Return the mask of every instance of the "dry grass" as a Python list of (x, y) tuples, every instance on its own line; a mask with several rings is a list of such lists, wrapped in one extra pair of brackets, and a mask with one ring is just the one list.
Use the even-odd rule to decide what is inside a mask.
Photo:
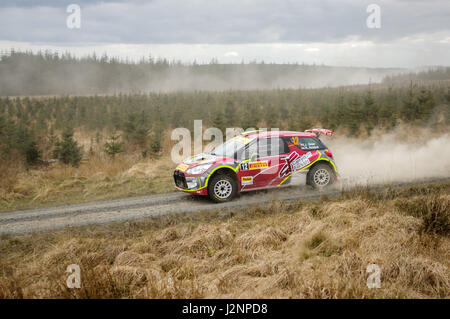
[[(361, 191), (345, 194), (338, 199), (309, 203), (275, 203), (242, 211), (205, 212), (196, 214), (172, 215), (146, 221), (121, 223), (18, 237), (3, 237), (0, 242), (0, 298), (7, 298), (123, 298), (206, 298), (238, 298), (448, 298), (450, 294), (450, 231), (449, 227), (450, 183), (385, 190), (375, 192)], [(64, 272), (68, 265), (74, 263), (81, 266), (82, 289), (68, 289), (65, 284), (68, 274)], [(366, 267), (374, 262), (381, 267), (381, 289), (369, 289), (366, 284), (367, 276)]]
[[(172, 173), (176, 165), (170, 158), (170, 151), (174, 143), (170, 137), (169, 128), (164, 134), (162, 142), (163, 151), (159, 157), (143, 159), (141, 149), (130, 145), (126, 153), (119, 154), (114, 161), (104, 153), (102, 146), (106, 139), (102, 137), (99, 143), (93, 142), (94, 136), (90, 133), (76, 131), (74, 137), (83, 148), (85, 158), (77, 168), (57, 163), (46, 167), (25, 167), (20, 154), (13, 154), (6, 159), (0, 159), (0, 212), (22, 209), (28, 209), (93, 201), (169, 192), (174, 190)], [(46, 159), (51, 158), (51, 153), (47, 150), (44, 155)], [(107, 132), (102, 132), (103, 136), (108, 136)], [(88, 150), (92, 149), (92, 153)]]
[(171, 173), (174, 165), (167, 156), (159, 159), (145, 160), (138, 155), (122, 155), (114, 160), (102, 155), (91, 156), (87, 161), (82, 162), (78, 168), (60, 164), (55, 164), (47, 168), (33, 168), (26, 170), (22, 167), (13, 163), (5, 163), (4, 167), (0, 169), (0, 211), (55, 205), (116, 198), (155, 193), (163, 193), (173, 190)]

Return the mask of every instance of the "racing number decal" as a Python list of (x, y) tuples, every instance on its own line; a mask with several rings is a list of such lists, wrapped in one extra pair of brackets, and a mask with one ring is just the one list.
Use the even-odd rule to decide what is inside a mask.
[(293, 138), (292, 136), (292, 143), (295, 145), (299, 145), (299, 137), (298, 136), (294, 136)]
[(247, 162), (245, 163), (241, 163), (240, 166), (240, 170), (242, 171), (249, 170), (249, 165), (248, 165), (249, 163)]
[(258, 162), (251, 162), (241, 163), (240, 166), (240, 170), (242, 171), (260, 169), (269, 167), (268, 166), (268, 161), (262, 161)]

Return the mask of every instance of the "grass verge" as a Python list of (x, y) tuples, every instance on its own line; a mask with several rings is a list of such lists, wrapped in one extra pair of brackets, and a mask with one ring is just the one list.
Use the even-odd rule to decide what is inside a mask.
[[(19, 237), (3, 236), (0, 240), (0, 298), (243, 298), (447, 298), (450, 294), (450, 231), (449, 227), (450, 183), (442, 183), (371, 191), (363, 189), (345, 193), (334, 199), (324, 198), (320, 201), (287, 203), (275, 201), (267, 205), (245, 209), (172, 215), (136, 222), (117, 223), (28, 235)], [(69, 289), (66, 285), (66, 266), (77, 263), (81, 268), (81, 289)], [(368, 275), (366, 269), (369, 264), (377, 264), (381, 269), (381, 288), (368, 289), (366, 282)]]
[(136, 155), (123, 156), (115, 160), (98, 156), (94, 156), (87, 162), (82, 163), (78, 168), (59, 164), (55, 164), (49, 168), (24, 170), (20, 167), (15, 168), (10, 165), (4, 169), (0, 170), (0, 212), (5, 211), (62, 205), (93, 201), (104, 200), (168, 192), (173, 191), (173, 185), (172, 176), (174, 165), (171, 160), (165, 157), (160, 159), (142, 160)]

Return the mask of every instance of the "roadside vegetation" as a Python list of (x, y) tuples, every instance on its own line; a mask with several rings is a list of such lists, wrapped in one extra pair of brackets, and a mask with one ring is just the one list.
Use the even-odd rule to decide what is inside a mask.
[[(445, 183), (373, 190), (361, 188), (341, 194), (338, 198), (331, 199), (324, 197), (319, 201), (286, 203), (275, 201), (267, 205), (245, 209), (172, 215), (141, 221), (92, 226), (15, 237), (3, 236), (0, 241), (0, 298), (297, 298), (448, 298), (450, 291), (450, 183)], [(81, 268), (81, 289), (68, 289), (66, 267), (77, 263)], [(377, 264), (381, 270), (381, 288), (368, 289), (366, 282), (369, 275), (366, 271), (368, 264)]]
[(24, 169), (20, 164), (12, 163), (7, 168), (0, 170), (1, 185), (0, 192), (0, 211), (5, 211), (62, 205), (66, 204), (92, 201), (160, 193), (165, 193), (173, 191), (173, 164), (168, 156), (157, 159), (143, 159), (139, 154), (133, 154), (122, 156), (118, 159), (111, 158), (105, 154), (91, 156), (88, 160), (82, 162), (76, 167), (60, 163), (55, 163), (48, 167)]
[[(169, 160), (171, 148), (176, 142), (169, 139), (173, 128), (183, 127), (193, 130), (194, 119), (203, 119), (203, 128), (217, 127), (224, 131), (226, 127), (253, 128), (278, 128), (282, 130), (303, 130), (313, 127), (324, 127), (353, 138), (367, 138), (375, 132), (389, 132), (402, 125), (418, 129), (428, 127), (437, 133), (447, 134), (450, 121), (450, 86), (449, 67), (421, 73), (392, 76), (380, 84), (304, 89), (201, 91), (180, 91), (169, 93), (121, 93), (108, 95), (70, 96), (0, 97), (0, 211), (154, 193), (170, 191), (172, 182), (170, 174), (174, 164)], [(106, 74), (96, 84), (115, 79), (119, 66), (128, 71), (132, 79), (139, 79), (140, 70), (155, 76), (160, 72), (188, 68), (199, 72), (200, 65), (186, 66), (165, 61), (148, 60), (137, 64), (129, 64), (104, 57), (92, 57), (80, 60), (69, 56), (13, 52), (3, 55), (0, 62), (0, 79), (7, 80), (1, 73), (24, 63), (38, 70), (47, 69), (51, 72), (63, 72), (66, 67), (75, 68), (96, 66)], [(274, 69), (289, 67), (263, 64), (233, 65), (232, 69), (247, 68), (259, 68), (275, 74)], [(41, 80), (23, 86), (29, 94), (43, 94)], [(326, 72), (327, 67), (293, 66), (307, 79), (311, 70)], [(227, 67), (213, 63), (204, 66), (208, 72), (222, 74)], [(129, 174), (133, 171), (146, 170), (152, 174)], [(104, 91), (92, 84), (96, 93)], [(77, 93), (56, 90), (60, 94)], [(1, 94), (12, 94), (7, 90)], [(59, 88), (54, 82), (52, 88)]]

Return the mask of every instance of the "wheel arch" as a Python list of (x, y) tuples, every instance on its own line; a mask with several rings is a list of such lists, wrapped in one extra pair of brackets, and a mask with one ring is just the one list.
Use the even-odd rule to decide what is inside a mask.
[(214, 176), (220, 174), (224, 174), (230, 176), (235, 181), (238, 186), (238, 190), (240, 188), (238, 178), (235, 170), (230, 166), (220, 166), (213, 169), (213, 170), (209, 175), (205, 184), (205, 186), (206, 188), (209, 184), (209, 180)]
[(310, 185), (309, 181), (310, 177), (310, 173), (315, 166), (323, 164), (323, 165), (327, 165), (330, 169), (334, 176), (334, 180), (336, 180), (337, 176), (337, 173), (335, 168), (332, 162), (326, 159), (320, 159), (314, 163), (309, 167), (308, 172), (306, 178), (306, 184), (309, 185)]
[(336, 176), (337, 173), (336, 168), (331, 161), (322, 158), (318, 160), (310, 166), (308, 170), (308, 175), (310, 170), (311, 171), (315, 166), (322, 164), (326, 164)]
[[(224, 166), (219, 166), (213, 169), (210, 173), (205, 183), (205, 187), (207, 188), (207, 194), (209, 195), (210, 199), (217, 203), (227, 201), (233, 198), (235, 195), (240, 193), (240, 186), (238, 182), (238, 178), (236, 173), (236, 169), (231, 166), (223, 165)], [(215, 194), (212, 188), (213, 186), (210, 182), (211, 179), (217, 179), (217, 177), (225, 175), (227, 179), (231, 179), (233, 184), (235, 184), (235, 186), (231, 188), (231, 192), (229, 196), (225, 198), (218, 198), (218, 195)]]

